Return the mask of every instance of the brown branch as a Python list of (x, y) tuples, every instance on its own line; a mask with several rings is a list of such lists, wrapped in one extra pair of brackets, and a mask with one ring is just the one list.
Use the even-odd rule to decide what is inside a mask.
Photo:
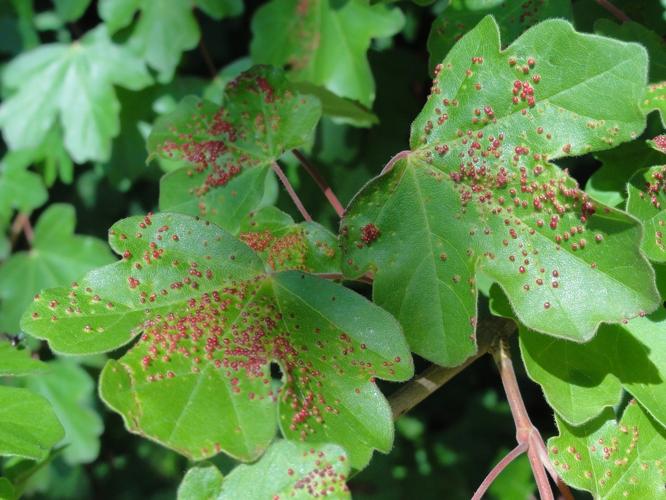
[(613, 4), (608, 0), (595, 0), (599, 5), (606, 10), (623, 23), (631, 20), (624, 12)]
[(297, 194), (291, 185), (288, 179), (280, 167), (276, 162), (272, 162), (272, 168), (285, 188), (295, 205), (305, 220), (309, 222), (313, 220), (301, 201)]
[(553, 500), (553, 494), (546, 473), (546, 468), (551, 473), (563, 497), (568, 500), (572, 500), (573, 496), (568, 488), (557, 475), (549, 460), (539, 432), (532, 423), (527, 412), (518, 384), (512, 362), (508, 340), (500, 337), (498, 342), (492, 350), (493, 356), (497, 365), (514, 421), (516, 429), (516, 439), (519, 444), (523, 443), (527, 445), (527, 453), (541, 499), (546, 500)]
[(507, 466), (514, 460), (527, 450), (527, 443), (519, 443), (516, 447), (507, 454), (490, 472), (486, 477), (473, 495), (472, 500), (481, 500), (483, 496), (492, 483)]
[(13, 248), (22, 232), (25, 236), (27, 241), (31, 246), (34, 239), (34, 232), (30, 220), (30, 214), (20, 212), (16, 216), (12, 224), (10, 231), (10, 243)]
[(434, 364), (430, 366), (423, 372), (399, 388), (388, 398), (395, 420), (406, 413), (433, 393), (478, 359), (488, 352), (496, 336), (510, 336), (515, 330), (515, 324), (511, 321), (501, 318), (493, 318), (480, 321), (477, 328), (478, 350), (476, 354), (459, 366), (450, 368), (438, 366)]
[(335, 211), (338, 217), (342, 218), (345, 212), (344, 208), (335, 194), (324, 178), (302, 153), (297, 149), (293, 149), (292, 152), (299, 161), (302, 166), (318, 185)]

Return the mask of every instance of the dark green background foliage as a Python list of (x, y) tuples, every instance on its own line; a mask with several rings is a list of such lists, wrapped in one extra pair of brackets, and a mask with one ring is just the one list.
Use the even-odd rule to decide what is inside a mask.
[[(107, 387), (97, 391), (99, 377), (123, 385), (105, 364), (109, 358), (140, 365), (136, 352), (122, 345), (133, 339), (128, 328), (109, 343), (78, 351), (46, 328), (27, 336), (25, 310), (39, 290), (68, 286), (94, 268), (102, 270), (81, 282), (87, 287), (103, 274), (131, 271), (101, 267), (115, 260), (106, 244), (107, 230), (122, 218), (163, 211), (205, 216), (235, 236), (261, 224), (282, 236), (308, 229), (318, 240), (306, 244), (307, 259), (291, 255), (277, 263), (245, 249), (254, 267), (354, 274), (336, 255), (322, 250), (321, 241), (337, 249), (338, 216), (289, 150), (298, 146), (324, 176), (345, 207), (398, 151), (418, 148), (433, 71), (460, 38), (491, 13), (499, 24), (503, 49), (534, 24), (550, 18), (568, 19), (576, 30), (643, 44), (649, 53), (649, 84), (666, 80), (665, 9), (663, 0), (614, 1), (633, 21), (622, 24), (593, 0), (429, 0), (370, 2), (366, 0), (98, 0), (10, 0), (0, 2), (1, 128), (0, 193), (0, 410), (0, 500), (20, 493), (30, 498), (172, 499), (193, 460), (126, 430), (120, 417), (101, 401), (128, 417), (132, 403)], [(340, 474), (356, 467), (348, 484), (354, 499), (468, 499), (491, 468), (515, 443), (515, 429), (495, 367), (487, 355), (396, 422), (394, 447), (388, 455), (376, 452), (365, 469), (372, 450), (390, 451), (390, 434), (381, 421), (388, 410), (373, 387), (367, 394), (377, 399), (378, 442), (347, 435), (336, 443), (347, 447), (349, 465), (333, 458), (344, 451), (333, 444), (325, 449)], [(620, 415), (654, 425), (663, 442), (665, 353), (664, 339), (655, 339), (649, 357), (636, 346), (664, 323), (663, 309), (628, 325), (603, 326), (593, 341), (583, 345), (542, 335), (543, 328), (513, 302), (522, 323), (511, 341), (521, 389), (530, 415), (544, 437), (576, 443), (574, 424), (596, 425)], [(255, 64), (271, 65), (287, 72), (260, 70), (289, 105), (279, 111), (286, 126), (273, 135), (261, 129), (260, 147), (242, 152), (253, 169), (234, 179), (234, 188), (251, 194), (241, 202), (208, 195), (184, 199), (181, 187), (191, 181), (184, 157), (163, 155), (165, 140), (196, 113), (210, 120), (224, 98), (233, 123), (248, 133), (258, 133), (256, 123), (243, 123), (245, 107), (271, 106), (270, 100), (233, 107), (234, 93), (242, 94), (243, 84), (226, 85)], [(654, 85), (643, 107), (648, 127), (633, 141), (605, 151), (578, 150), (553, 162), (564, 169), (599, 202), (626, 210), (642, 221), (652, 240), (666, 216), (653, 205), (641, 203), (645, 182), (663, 169), (664, 156), (645, 142), (663, 133), (663, 86)], [(343, 302), (363, 316), (375, 318), (405, 365), (378, 373), (378, 387), (389, 396), (412, 371), (397, 321), (358, 295), (343, 292)], [(536, 489), (524, 454), (499, 477), (488, 493), (493, 499), (529, 499)], [(514, 316), (500, 287), (504, 276), (477, 268), (478, 318), (494, 314)], [(210, 459), (233, 484), (257, 480), (263, 461), (250, 470), (221, 452)], [(277, 158), (317, 224), (295, 225), (303, 219), (269, 168)], [(435, 349), (428, 338), (412, 349), (432, 361), (455, 366), (474, 352), (472, 344), (455, 354)], [(656, 388), (642, 386), (621, 361), (632, 355), (655, 364)], [(407, 332), (422, 319), (391, 310), (392, 282), (386, 296), (376, 283), (375, 302), (396, 316)], [(664, 297), (664, 246), (646, 244), (642, 249), (655, 266), (659, 290)], [(229, 495), (214, 468), (191, 469), (187, 480), (207, 479), (211, 492)], [(253, 440), (265, 447), (278, 423), (277, 412), (268, 407), (269, 422)], [(180, 446), (142, 422), (127, 424), (168, 446)], [(605, 359), (578, 371), (560, 367), (558, 360), (569, 356), (571, 360)], [(348, 224), (365, 215), (364, 199), (355, 199)], [(29, 310), (46, 322), (57, 305), (46, 304)], [(657, 292), (646, 277), (640, 300), (653, 303)], [(302, 453), (296, 444), (280, 443), (268, 453)], [(350, 281), (349, 288), (370, 299), (371, 285)], [(620, 344), (623, 356), (605, 356), (604, 341)], [(637, 276), (652, 276), (646, 259), (635, 264)], [(253, 449), (229, 453), (247, 460), (259, 456)], [(648, 409), (655, 421), (630, 404), (631, 396)], [(206, 458), (214, 453), (184, 450), (191, 459)], [(429, 365), (424, 358), (413, 356), (416, 373)], [(34, 236), (20, 226), (26, 216), (33, 222)], [(23, 412), (40, 415), (40, 421), (16, 419)], [(588, 338), (588, 332), (571, 332), (557, 337)], [(8, 403), (20, 399), (24, 405), (14, 412)], [(138, 240), (127, 244), (136, 253), (143, 248)], [(198, 486), (182, 483), (181, 496)], [(295, 272), (270, 279), (295, 280)], [(94, 353), (63, 357), (53, 352)], [(391, 251), (409, 253), (409, 248), (394, 246)], [(558, 359), (545, 355), (545, 342)], [(589, 486), (571, 479), (572, 485), (590, 490)], [(68, 293), (61, 287), (46, 297)], [(349, 335), (363, 335), (361, 325)], [(590, 407), (575, 404), (583, 398)]]

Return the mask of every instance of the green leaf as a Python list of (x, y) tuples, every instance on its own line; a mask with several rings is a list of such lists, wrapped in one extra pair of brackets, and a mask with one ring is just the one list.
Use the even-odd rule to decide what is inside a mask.
[(18, 456), (41, 461), (47, 457), (51, 448), (63, 438), (64, 431), (48, 401), (44, 398), (25, 389), (12, 387), (0, 386), (0, 455)]
[(645, 413), (637, 403), (631, 402), (625, 410), (620, 422), (616, 422), (612, 410), (608, 410), (599, 419), (577, 428), (557, 419), (560, 436), (549, 439), (548, 444), (550, 458), (563, 480), (574, 487), (590, 492), (597, 499), (605, 500), (630, 498), (641, 499), (662, 499), (666, 497), (664, 466), (663, 460), (666, 455), (666, 432)]
[(178, 500), (209, 500), (217, 498), (221, 489), (224, 478), (222, 474), (216, 466), (208, 462), (204, 462), (194, 466), (188, 470), (178, 488), (177, 496)]
[(585, 190), (594, 199), (607, 205), (619, 208), (624, 208), (627, 196), (627, 183), (634, 173), (642, 168), (657, 164), (663, 161), (663, 156), (656, 151), (643, 141), (631, 141), (610, 150), (596, 153), (595, 157), (602, 163), (601, 167), (593, 173), (586, 183)]
[(508, 45), (520, 36), (527, 29), (540, 22), (550, 18), (572, 18), (571, 0), (543, 0), (536, 2), (526, 2), (507, 0), (459, 0), (452, 2), (441, 12), (432, 25), (427, 43), (428, 50), (430, 54), (430, 67), (431, 73), (437, 64), (441, 62), (458, 40), (487, 15), (493, 15), (501, 29), (504, 45)]
[(661, 117), (662, 124), (666, 127), (666, 81), (658, 83), (649, 85), (647, 88), (647, 92), (642, 103), (642, 109), (647, 113), (657, 109)]
[(94, 409), (95, 395), (95, 383), (89, 374), (81, 367), (72, 361), (62, 359), (52, 361), (48, 363), (49, 374), (29, 377), (26, 381), (26, 387), (43, 396), (50, 402), (57, 416), (65, 430), (65, 436), (59, 444), (65, 446), (63, 457), (68, 464), (75, 465), (81, 463), (89, 463), (95, 460), (98, 455), (100, 447), (99, 438), (103, 431), (103, 423), (100, 417)]
[[(504, 51), (500, 51), (498, 25), (488, 16), (455, 46), (439, 68), (427, 105), (412, 125), (411, 150), (398, 156), (391, 170), (370, 182), (351, 204), (341, 226), (344, 272), (352, 278), (371, 271), (375, 276), (373, 294), (376, 303), (398, 316), (414, 352), (444, 366), (458, 365), (476, 352), (475, 333), (477, 300), (476, 273), (480, 270), (504, 288), (520, 320), (529, 327), (547, 334), (580, 342), (590, 340), (600, 322), (618, 322), (658, 306), (653, 270), (639, 250), (641, 228), (634, 219), (621, 212), (592, 202), (571, 177), (549, 160), (607, 148), (640, 134), (646, 120), (637, 105), (645, 84), (646, 54), (640, 46), (578, 33), (565, 21), (549, 20), (529, 30)], [(567, 58), (554, 57), (553, 45)], [(557, 276), (557, 288), (550, 283), (552, 275)]]
[(404, 17), (399, 9), (380, 4), (371, 5), (367, 0), (350, 0), (341, 4), (330, 0), (314, 0), (304, 3), (297, 0), (273, 0), (257, 10), (252, 21), (253, 39), (249, 50), (254, 63), (270, 64), (279, 67), (288, 66), (290, 78), (300, 81), (306, 81), (326, 88), (336, 95), (358, 101), (366, 107), (371, 107), (375, 97), (375, 84), (366, 54), (373, 38), (390, 37), (399, 32), (404, 23)]
[(15, 490), (11, 482), (7, 479), (3, 477), (0, 477), (0, 500), (15, 500), (16, 496)]
[(255, 212), (251, 212), (241, 224), (239, 238), (257, 253), (268, 266), (269, 270), (296, 270), (323, 273), (335, 273), (340, 272), (338, 245), (336, 236), (319, 224), (314, 222), (305, 222), (298, 224), (287, 214), (274, 207), (267, 207)]
[(34, 173), (26, 170), (27, 165), (15, 161), (15, 153), (8, 153), (0, 164), (0, 213), (10, 214), (14, 210), (28, 213), (44, 204), (48, 198), (48, 194), (40, 177)]
[(173, 79), (174, 73), (183, 52), (195, 48), (201, 36), (198, 24), (193, 10), (194, 6), (201, 8), (210, 16), (218, 19), (241, 14), (244, 6), (241, 0), (102, 0), (98, 4), (99, 14), (112, 33), (126, 26), (131, 22), (136, 11), (140, 11), (139, 19), (127, 43), (136, 53), (140, 54), (147, 63), (159, 73), (158, 80), (164, 84)]
[(348, 124), (358, 127), (371, 127), (379, 122), (378, 117), (364, 106), (355, 101), (338, 96), (325, 88), (304, 81), (294, 83), (294, 88), (301, 93), (313, 95), (319, 99), (322, 104), (322, 111), (323, 115), (330, 117), (335, 123)]
[(36, 359), (32, 358), (29, 351), (24, 349), (22, 350), (15, 347), (8, 342), (0, 341), (0, 377), (9, 376), (22, 376), (37, 372), (43, 372), (46, 368), (46, 364)]
[(43, 213), (36, 224), (33, 243), (31, 250), (14, 253), (0, 268), (0, 330), (13, 333), (19, 332), (19, 320), (25, 309), (30, 303), (33, 296), (43, 288), (65, 285), (80, 277), (92, 268), (108, 263), (113, 259), (102, 241), (92, 237), (74, 235), (76, 219), (74, 208), (69, 205), (53, 204)]
[(3, 75), (3, 84), (11, 93), (0, 108), (0, 124), (5, 139), (11, 149), (35, 148), (42, 144), (58, 118), (63, 128), (65, 147), (75, 162), (80, 163), (90, 160), (104, 161), (109, 158), (111, 141), (119, 132), (119, 104), (112, 85), (118, 85), (135, 91), (151, 84), (151, 79), (143, 63), (126, 48), (113, 44), (104, 28), (100, 27), (88, 33), (80, 40), (69, 45), (56, 43), (43, 45), (12, 60), (5, 68)]
[(57, 15), (65, 22), (73, 22), (79, 19), (84, 13), (88, 7), (91, 0), (53, 0), (53, 1)]
[(190, 166), (171, 172), (163, 178), (160, 188), (160, 209), (203, 217), (233, 232), (237, 231), (241, 219), (249, 212), (261, 208), (266, 185), (270, 180), (270, 165), (287, 150), (300, 147), (309, 143), (321, 113), (321, 106), (316, 98), (294, 92), (280, 71), (264, 67), (256, 67), (244, 73), (226, 87), (223, 107), (192, 97), (185, 98), (174, 112), (158, 119), (148, 140), (148, 149), (151, 154), (186, 161)]
[(345, 482), (350, 472), (349, 464), (344, 450), (338, 446), (330, 444), (324, 444), (314, 447), (289, 441), (282, 440), (273, 443), (264, 456), (255, 464), (237, 466), (225, 479), (215, 466), (195, 467), (189, 470), (179, 488), (178, 500), (204, 500), (208, 499), (225, 500), (229, 499), (260, 500), (282, 498), (307, 499), (323, 496), (334, 499), (351, 499), (350, 494)]
[[(341, 443), (350, 454), (352, 465), (359, 468), (366, 464), (374, 448), (387, 452), (391, 446), (393, 430), (390, 408), (371, 378), (406, 380), (413, 372), (411, 358), (398, 324), (390, 315), (361, 296), (335, 283), (297, 272), (264, 273), (264, 264), (247, 246), (211, 223), (176, 214), (160, 214), (150, 217), (133, 217), (119, 222), (111, 229), (111, 245), (124, 260), (89, 273), (75, 289), (56, 288), (43, 293), (24, 314), (22, 326), (27, 333), (48, 340), (53, 351), (74, 354), (108, 351), (121, 346), (143, 331), (139, 340), (120, 360), (108, 362), (102, 373), (100, 393), (107, 404), (123, 415), (128, 429), (155, 440), (191, 458), (203, 459), (222, 451), (245, 461), (258, 458), (274, 436), (279, 406), (279, 422), (284, 436), (308, 441)], [(282, 388), (277, 392), (270, 383), (270, 363), (277, 363), (284, 374)]]
[(601, 35), (611, 37), (620, 40), (630, 42), (639, 42), (646, 48), (649, 54), (649, 82), (666, 80), (666, 44), (660, 35), (638, 23), (629, 21), (618, 24), (607, 19), (599, 19), (594, 25), (595, 32)]
[(642, 248), (648, 258), (656, 262), (666, 262), (666, 240), (664, 236), (666, 229), (666, 164), (639, 171), (633, 176), (627, 188), (628, 193), (627, 212), (633, 215), (642, 222), (644, 230)]

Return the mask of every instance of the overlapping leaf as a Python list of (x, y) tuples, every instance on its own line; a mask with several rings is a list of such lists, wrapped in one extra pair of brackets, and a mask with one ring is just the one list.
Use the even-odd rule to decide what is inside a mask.
[(12, 149), (34, 148), (41, 145), (57, 121), (61, 123), (64, 133), (64, 145), (74, 161), (80, 163), (90, 160), (104, 161), (109, 157), (111, 141), (120, 131), (119, 118), (119, 104), (112, 86), (117, 85), (133, 90), (138, 90), (150, 84), (151, 79), (143, 63), (127, 49), (112, 43), (104, 27), (99, 27), (85, 35), (81, 40), (68, 45), (57, 43), (44, 45), (23, 54), (10, 62), (3, 73), (3, 84), (9, 95), (0, 108), (0, 122), (5, 140)]
[(560, 435), (548, 441), (549, 455), (558, 472), (567, 483), (577, 488), (588, 491), (597, 499), (604, 500), (632, 498), (633, 499), (666, 499), (664, 460), (666, 456), (666, 431), (657, 423), (652, 420), (637, 403), (632, 401), (625, 410), (621, 420), (616, 422), (613, 412), (609, 410), (596, 420), (577, 428), (558, 419), (558, 424)]
[(644, 230), (642, 248), (647, 256), (655, 262), (666, 262), (666, 164), (639, 171), (633, 176), (628, 186), (627, 211), (636, 217), (642, 222)]
[(645, 112), (656, 110), (660, 113), (662, 123), (666, 128), (666, 81), (658, 83), (652, 84), (648, 86), (645, 98), (642, 103), (642, 107)]
[(74, 209), (71, 205), (53, 204), (45, 211), (36, 224), (33, 244), (31, 250), (14, 253), (0, 268), (0, 330), (12, 333), (19, 333), (19, 319), (35, 294), (43, 288), (66, 285), (77, 279), (91, 269), (110, 262), (112, 257), (103, 242), (93, 237), (73, 235), (76, 221)]
[[(210, 223), (177, 214), (160, 214), (120, 221), (111, 230), (110, 244), (123, 260), (90, 273), (73, 289), (54, 289), (43, 292), (24, 315), (22, 327), (32, 335), (49, 340), (52, 350), (74, 354), (107, 351), (122, 346), (141, 333), (140, 339), (119, 361), (110, 361), (102, 372), (100, 393), (107, 404), (122, 414), (129, 429), (158, 441), (190, 457), (205, 458), (222, 451), (244, 460), (256, 459), (273, 439), (279, 407), (279, 422), (284, 436), (298, 440), (339, 443), (347, 449), (352, 465), (359, 468), (368, 462), (373, 448), (388, 452), (392, 441), (391, 409), (371, 379), (404, 380), (412, 374), (411, 356), (398, 325), (391, 316), (362, 297), (337, 284), (294, 271), (265, 274), (262, 260), (246, 245)], [(271, 385), (270, 363), (277, 363), (284, 374), (280, 390)]]
[(252, 60), (257, 63), (269, 64), (279, 67), (288, 66), (290, 78), (322, 86), (339, 96), (353, 99), (368, 107), (372, 105), (375, 95), (375, 86), (366, 53), (373, 38), (393, 36), (400, 30), (405, 20), (399, 9), (379, 4), (372, 5), (366, 0), (352, 0), (339, 4), (331, 0), (272, 0), (257, 11), (252, 22), (253, 39), (250, 49)]
[(477, 290), (474, 277), (478, 269), (500, 284), (507, 293), (519, 319), (531, 329), (580, 342), (592, 338), (600, 322), (618, 322), (655, 309), (659, 300), (651, 267), (639, 250), (641, 227), (626, 214), (593, 202), (566, 173), (555, 166), (550, 160), (607, 148), (637, 136), (646, 122), (638, 105), (645, 86), (647, 59), (641, 46), (576, 33), (566, 21), (549, 20), (529, 30), (502, 52), (496, 23), (489, 16), (458, 42), (438, 69), (427, 104), (412, 126), (411, 152), (401, 154), (387, 173), (370, 182), (353, 201), (342, 224), (343, 265), (348, 276), (358, 276), (369, 271), (374, 274), (374, 301), (399, 317), (414, 352), (443, 365), (458, 365), (476, 351), (475, 336)]
[(332, 233), (316, 222), (305, 222), (298, 224), (287, 214), (274, 207), (267, 207), (255, 213), (250, 213), (242, 223), (240, 229), (239, 238), (257, 253), (272, 270), (283, 270), (290, 269), (322, 273), (334, 273), (340, 271), (339, 254), (337, 239)]
[(29, 350), (21, 350), (11, 345), (11, 342), (0, 341), (0, 377), (11, 376), (20, 376), (46, 371), (46, 364), (38, 360), (31, 358)]
[(139, 19), (128, 42), (129, 46), (139, 53), (150, 66), (159, 72), (159, 80), (164, 83), (169, 82), (173, 77), (177, 65), (183, 52), (197, 47), (201, 34), (193, 9), (196, 6), (210, 16), (218, 20), (226, 17), (239, 15), (243, 9), (242, 0), (100, 0), (98, 7), (99, 13), (112, 33), (132, 23), (135, 12), (140, 11)]
[(174, 112), (159, 119), (155, 125), (148, 142), (150, 154), (185, 160), (190, 166), (168, 173), (163, 179), (160, 188), (160, 209), (203, 217), (233, 232), (237, 231), (241, 220), (246, 214), (263, 206), (264, 187), (270, 174), (270, 165), (286, 150), (299, 147), (309, 142), (321, 113), (321, 107), (317, 99), (293, 91), (281, 72), (267, 67), (256, 67), (244, 73), (226, 87), (223, 107), (192, 97), (184, 99)]
[(293, 442), (281, 440), (273, 443), (264, 456), (255, 464), (237, 466), (225, 479), (214, 465), (206, 464), (189, 469), (178, 490), (178, 500), (234, 499), (261, 500), (272, 498), (286, 498), (303, 499), (323, 497), (335, 499), (346, 499), (351, 498), (345, 482), (350, 470), (346, 454), (343, 449), (335, 445), (325, 444), (314, 447)]
[(502, 30), (503, 42), (506, 46), (512, 42), (527, 29), (544, 20), (551, 18), (572, 18), (571, 0), (537, 0), (529, 2), (506, 0), (453, 0), (439, 15), (432, 24), (427, 44), (430, 55), (430, 66), (431, 70), (441, 62), (457, 41), (487, 15), (493, 15)]
[[(602, 325), (597, 335), (589, 342), (581, 344), (544, 335), (519, 325), (521, 354), (528, 376), (540, 385), (549, 404), (563, 420), (573, 425), (581, 425), (599, 416), (606, 408), (615, 406), (620, 403), (624, 389), (639, 401), (662, 426), (666, 423), (666, 309), (662, 308), (650, 315), (632, 319), (620, 325)], [(491, 290), (491, 304), (494, 314), (514, 318), (505, 295), (495, 285)]]

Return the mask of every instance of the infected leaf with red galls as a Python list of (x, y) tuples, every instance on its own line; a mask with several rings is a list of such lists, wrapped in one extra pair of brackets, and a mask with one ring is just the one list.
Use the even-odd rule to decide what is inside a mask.
[(148, 149), (151, 155), (180, 159), (191, 165), (166, 174), (160, 184), (160, 210), (197, 215), (236, 233), (238, 223), (246, 214), (261, 207), (266, 178), (270, 173), (270, 165), (287, 150), (300, 147), (309, 142), (321, 114), (321, 105), (315, 97), (297, 93), (279, 70), (257, 65), (226, 85), (222, 107), (193, 96), (185, 98), (173, 112), (158, 119), (148, 140)]
[(260, 500), (285, 498), (302, 499), (324, 497), (334, 499), (347, 499), (351, 497), (346, 481), (350, 471), (349, 462), (343, 449), (336, 445), (326, 444), (314, 446), (281, 440), (272, 444), (266, 453), (257, 463), (250, 465), (240, 465), (231, 471), (225, 478), (214, 465), (196, 466), (188, 471), (178, 489), (178, 500), (233, 500), (241, 498), (245, 500)]
[(647, 256), (655, 262), (666, 262), (666, 165), (661, 165), (639, 171), (634, 175), (627, 186), (628, 195), (627, 206), (627, 211), (636, 217), (642, 222), (644, 230), (642, 248)]
[(269, 270), (296, 270), (320, 273), (340, 273), (338, 244), (336, 236), (316, 222), (303, 222), (298, 224), (287, 214), (274, 207), (265, 207), (259, 211), (250, 213), (241, 224), (239, 239), (247, 244), (251, 248), (266, 262)]
[[(387, 313), (354, 292), (332, 282), (294, 271), (267, 273), (260, 258), (246, 245), (211, 223), (176, 214), (160, 214), (122, 220), (110, 230), (110, 243), (123, 260), (90, 273), (73, 289), (50, 289), (39, 295), (22, 320), (24, 331), (47, 340), (54, 351), (75, 354), (110, 351), (141, 335), (132, 348), (119, 360), (108, 362), (101, 375), (100, 394), (107, 404), (123, 415), (127, 428), (198, 460), (223, 451), (244, 461), (258, 458), (274, 437), (278, 417), (284, 435), (293, 439), (316, 442), (336, 442), (346, 447), (353, 467), (365, 466), (374, 448), (387, 452), (391, 447), (393, 432), (390, 408), (373, 379), (406, 380), (414, 371), (408, 347), (395, 320)], [(271, 381), (271, 363), (279, 365), (283, 384), (278, 390)]]
[[(400, 156), (390, 171), (370, 182), (351, 204), (341, 226), (344, 271), (350, 278), (374, 272), (374, 300), (399, 318), (414, 352), (442, 365), (458, 365), (476, 352), (477, 269), (501, 285), (508, 295), (519, 319), (528, 327), (547, 334), (580, 342), (591, 339), (600, 322), (616, 322), (656, 309), (659, 300), (652, 269), (639, 250), (641, 228), (631, 216), (593, 202), (570, 176), (552, 163), (553, 159), (608, 148), (639, 135), (646, 120), (639, 106), (646, 79), (647, 57), (640, 46), (575, 32), (569, 23), (551, 19), (529, 30), (502, 52), (497, 25), (489, 16), (459, 41), (438, 68), (428, 101), (412, 126), (411, 151)], [(369, 223), (377, 229), (373, 241), (366, 241)]]

